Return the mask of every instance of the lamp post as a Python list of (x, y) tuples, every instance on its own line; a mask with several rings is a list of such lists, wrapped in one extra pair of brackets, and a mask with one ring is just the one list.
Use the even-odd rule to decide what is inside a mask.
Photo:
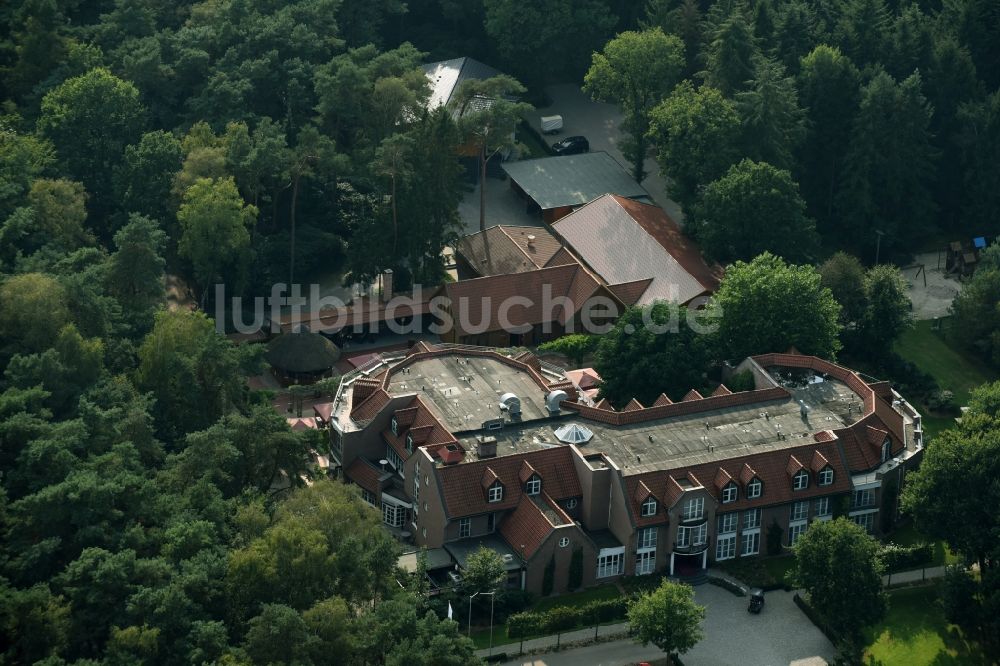
[(491, 596), (490, 630), (489, 656), (492, 656), (493, 638), (494, 612), (495, 591), (491, 592), (485, 592), (479, 591), (469, 596), (468, 623), (468, 635), (471, 639), (471, 611), (472, 599), (481, 594)]

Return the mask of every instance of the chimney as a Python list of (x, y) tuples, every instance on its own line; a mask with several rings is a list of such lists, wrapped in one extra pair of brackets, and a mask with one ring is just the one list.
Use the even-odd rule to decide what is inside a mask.
[(393, 273), (392, 269), (385, 269), (382, 274), (382, 300), (385, 301), (389, 300), (392, 296), (394, 290), (393, 279)]
[(492, 436), (479, 438), (477, 442), (477, 454), (479, 459), (483, 459), (496, 457), (497, 453), (497, 442), (496, 437)]
[(533, 249), (533, 244), (535, 240), (535, 236), (533, 234), (529, 234), (527, 237), (527, 247)]

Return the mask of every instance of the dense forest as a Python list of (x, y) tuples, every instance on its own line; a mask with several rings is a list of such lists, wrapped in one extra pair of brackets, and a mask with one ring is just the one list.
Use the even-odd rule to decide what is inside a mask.
[[(1000, 233), (1000, 6), (992, 0), (651, 0), (646, 6), (623, 0), (202, 0), (9, 0), (0, 5), (0, 652), (0, 663), (464, 664), (474, 662), (470, 643), (429, 609), (418, 585), (396, 584), (396, 544), (379, 528), (379, 520), (347, 487), (313, 480), (306, 453), (319, 443), (290, 430), (264, 394), (247, 389), (246, 377), (261, 371), (259, 351), (229, 345), (204, 314), (165, 307), (164, 276), (179, 276), (203, 306), (213, 283), (225, 282), (231, 294), (267, 294), (272, 283), (331, 273), (366, 282), (384, 268), (396, 269), (401, 285), (443, 281), (441, 249), (458, 231), (457, 205), (468, 189), (456, 149), (478, 130), (445, 109), (425, 110), (428, 89), (420, 63), (469, 55), (507, 72), (526, 86), (525, 99), (541, 105), (547, 83), (572, 81), (624, 108), (632, 154), (655, 153), (699, 240), (719, 260), (749, 259), (766, 249), (791, 261), (818, 262), (836, 250), (849, 250), (871, 264), (878, 230), (884, 257), (904, 257), (923, 242)], [(650, 96), (619, 100), (608, 80), (646, 46), (658, 52)], [(760, 226), (740, 235), (725, 231), (736, 214)]]

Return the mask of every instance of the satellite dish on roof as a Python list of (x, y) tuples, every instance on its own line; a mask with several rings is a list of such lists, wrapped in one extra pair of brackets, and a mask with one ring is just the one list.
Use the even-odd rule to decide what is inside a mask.
[(589, 441), (593, 436), (593, 432), (585, 427), (575, 423), (571, 423), (563, 426), (555, 430), (556, 437), (561, 441), (568, 444), (583, 444)]

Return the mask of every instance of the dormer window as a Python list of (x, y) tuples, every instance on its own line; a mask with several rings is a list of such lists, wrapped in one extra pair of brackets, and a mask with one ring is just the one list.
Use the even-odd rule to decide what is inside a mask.
[(641, 504), (641, 517), (647, 517), (654, 516), (657, 511), (657, 501), (654, 497), (650, 496)]
[(528, 495), (538, 495), (541, 490), (541, 480), (538, 475), (534, 475), (525, 483), (525, 493)]
[(831, 467), (827, 466), (820, 471), (818, 478), (818, 485), (823, 486), (828, 486), (833, 484), (834, 478), (834, 471)]
[(891, 438), (886, 438), (882, 445), (881, 454), (881, 462), (885, 462), (889, 459), (891, 451)]
[(762, 494), (762, 482), (758, 479), (754, 477), (747, 485), (746, 491), (748, 499), (754, 499), (759, 498)]
[(408, 434), (406, 437), (405, 442), (406, 449), (408, 453), (412, 453), (413, 451), (414, 444), (412, 435)]
[(500, 502), (503, 498), (503, 485), (502, 485), (499, 480), (493, 482), (493, 484), (489, 486), (487, 498), (490, 503)]
[(735, 502), (738, 498), (738, 486), (733, 482), (731, 482), (725, 486), (722, 491), (722, 503), (728, 503)]
[(393, 416), (390, 423), (391, 430), (393, 434), (398, 436), (399, 432), (399, 425), (397, 417)]
[(809, 473), (805, 470), (798, 470), (793, 477), (793, 490), (802, 490), (807, 488), (809, 484)]

